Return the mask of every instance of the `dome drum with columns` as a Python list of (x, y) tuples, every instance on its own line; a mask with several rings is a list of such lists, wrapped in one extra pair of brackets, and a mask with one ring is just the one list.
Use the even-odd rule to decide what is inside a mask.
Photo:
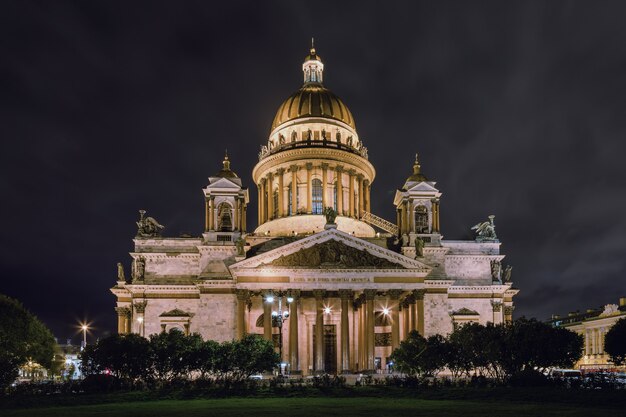
[[(372, 184), (377, 174), (357, 133), (354, 120), (345, 103), (323, 86), (324, 64), (313, 48), (303, 64), (304, 86), (280, 106), (273, 123), (268, 142), (252, 172), (258, 199), (258, 226), (253, 233), (247, 233), (248, 190), (232, 168), (227, 154), (221, 170), (209, 179), (204, 194), (204, 231), (200, 237), (162, 237), (161, 225), (142, 211), (131, 257), (131, 282), (127, 281), (121, 263), (118, 267), (118, 281), (111, 291), (117, 298), (118, 332), (145, 336), (172, 329), (201, 334), (204, 339), (228, 341), (254, 333), (273, 343), (289, 374), (373, 372), (389, 367), (388, 357), (415, 330), (425, 337), (447, 334), (465, 323), (510, 323), (518, 290), (512, 287), (510, 266), (505, 269), (493, 218), (476, 226), (480, 233), (475, 240), (444, 240), (441, 235), (439, 208), (442, 194), (424, 174), (416, 154), (412, 172), (392, 199), (397, 215), (394, 223), (371, 214)], [(279, 331), (271, 318), (277, 311), (278, 299), (290, 317)], [(336, 226), (327, 224), (323, 211), (327, 206), (337, 211)]]
[(373, 237), (376, 231), (369, 225), (361, 220), (366, 212), (370, 212), (370, 189), (375, 176), (375, 169), (367, 159), (367, 150), (360, 141), (352, 115), (343, 101), (322, 85), (324, 65), (313, 47), (303, 63), (304, 83), (300, 90), (293, 94), (279, 107), (273, 122), (268, 144), (262, 147), (258, 163), (253, 170), (253, 178), (258, 188), (258, 227), (254, 233), (263, 235), (282, 236), (313, 233), (323, 230), (326, 221), (322, 213), (326, 207), (331, 207), (338, 213), (337, 224), (340, 230), (362, 237)]

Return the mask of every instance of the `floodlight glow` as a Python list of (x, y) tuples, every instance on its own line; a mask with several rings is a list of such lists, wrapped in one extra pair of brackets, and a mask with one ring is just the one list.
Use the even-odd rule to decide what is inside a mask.
[(273, 303), (274, 301), (274, 297), (272, 296), (268, 296), (267, 295), (266, 300), (269, 303)]
[(288, 303), (292, 303), (294, 300), (294, 298), (292, 297), (287, 297), (287, 301)]
[(385, 307), (382, 312), (384, 313), (382, 314), (388, 315), (390, 313), (390, 309)]
[(330, 314), (331, 312), (331, 308), (329, 307), (325, 307), (324, 309), (324, 313), (326, 314)]

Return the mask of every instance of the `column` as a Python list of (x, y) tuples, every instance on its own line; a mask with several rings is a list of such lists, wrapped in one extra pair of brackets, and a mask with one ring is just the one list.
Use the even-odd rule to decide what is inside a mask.
[(432, 232), (434, 233), (438, 233), (440, 232), (439, 223), (439, 203), (438, 199), (433, 199), (431, 200), (432, 204), (432, 208), (433, 222)]
[(341, 300), (341, 322), (340, 326), (341, 336), (341, 371), (344, 373), (349, 373), (350, 369), (349, 338), (349, 307), (353, 297), (352, 291), (346, 290), (340, 290), (339, 293)]
[(327, 201), (327, 182), (328, 180), (327, 175), (328, 165), (327, 163), (323, 163), (321, 164), (322, 172), (322, 211), (328, 206)]
[(407, 298), (408, 320), (409, 333), (414, 330), (416, 329), (415, 316), (415, 301), (412, 294)]
[(115, 311), (117, 312), (118, 318), (118, 334), (124, 334), (128, 333), (128, 323), (130, 315), (130, 309), (127, 307), (115, 307)]
[(365, 190), (365, 209), (366, 211), (371, 213), (371, 202), (370, 197), (371, 185), (369, 180), (365, 180), (364, 182)]
[(397, 218), (396, 223), (398, 226), (398, 236), (400, 237), (402, 233), (401, 231), (402, 229), (401, 213), (401, 209), (397, 207), (396, 212)]
[(509, 306), (505, 306), (504, 308), (505, 322), (508, 323), (512, 322), (512, 316), (514, 308), (515, 307), (511, 305)]
[(239, 213), (240, 206), (239, 208), (240, 203), (238, 197), (234, 197), (234, 207), (232, 215), (233, 231), (235, 231), (239, 230), (240, 226), (239, 222), (240, 218)]
[(257, 209), (258, 213), (258, 223), (259, 225), (262, 224), (262, 212), (261, 207), (262, 209), (262, 196), (261, 183), (257, 184), (258, 194), (257, 201), (258, 205)]
[(279, 218), (284, 216), (284, 199), (283, 201), (284, 193), (284, 175), (285, 169), (281, 168), (277, 170), (278, 182), (278, 216)]
[(399, 298), (402, 291), (400, 290), (390, 290), (388, 294), (390, 302), (389, 301), (388, 305), (390, 309), (391, 319), (391, 345), (392, 351), (398, 347), (400, 342), (399, 322), (400, 318), (399, 313)]
[(274, 219), (274, 215), (273, 182), (273, 175), (272, 173), (268, 173), (267, 187), (266, 185), (267, 190), (266, 195), (267, 193), (267, 217), (268, 221)]
[(209, 217), (210, 207), (209, 199), (207, 198), (205, 201), (205, 232), (208, 232), (209, 230), (210, 221)]
[(343, 166), (336, 166), (335, 170), (336, 172), (336, 186), (337, 202), (336, 206), (338, 215), (343, 215), (343, 191), (342, 176)]
[(366, 301), (366, 328), (365, 332), (367, 348), (366, 349), (367, 354), (366, 363), (366, 369), (370, 370), (374, 370), (375, 366), (374, 362), (375, 350), (375, 326), (374, 305), (374, 301), (377, 290), (369, 289), (364, 290)]
[(364, 296), (361, 296), (359, 300), (359, 328), (358, 355), (359, 370), (363, 370), (365, 368), (366, 356), (366, 351), (365, 328), (365, 311)]
[(591, 335), (589, 330), (586, 330), (585, 333), (585, 355), (590, 355), (591, 353), (591, 339), (590, 335)]
[(290, 315), (289, 320), (289, 355), (290, 373), (300, 373), (299, 354), (298, 345), (299, 341), (298, 332), (298, 307), (300, 291), (290, 291), (290, 296), (294, 299), (289, 305), (289, 311)]
[(349, 206), (348, 215), (351, 217), (355, 217), (355, 209), (354, 188), (354, 184), (355, 170), (351, 169), (348, 171), (349, 177), (349, 199), (348, 197)]
[(313, 164), (311, 163), (306, 163), (307, 177), (307, 213), (310, 214), (312, 213), (312, 172)]
[(325, 294), (325, 290), (314, 290), (313, 293), (315, 298), (316, 310), (315, 339), (315, 343), (316, 357), (314, 358), (315, 370), (316, 373), (324, 373), (324, 311), (323, 298)]
[(264, 316), (263, 320), (264, 334), (264, 338), (269, 341), (273, 341), (272, 336), (272, 319), (271, 315), (272, 303), (268, 302), (263, 295), (263, 306)]
[(138, 334), (143, 337), (145, 337), (145, 309), (147, 304), (146, 300), (134, 303), (135, 315), (137, 318), (138, 330)]
[(215, 201), (213, 196), (212, 195), (209, 199), (209, 231), (214, 231), (215, 229)]
[(364, 210), (364, 201), (363, 182), (363, 178), (364, 178), (362, 174), (358, 174), (357, 176), (358, 188), (357, 186), (358, 198), (358, 203), (359, 201), (358, 209), (357, 218), (362, 218)]
[(297, 188), (297, 174), (298, 166), (296, 165), (292, 165), (289, 169), (291, 173), (291, 187), (292, 193), (291, 200), (292, 214), (290, 215), (296, 215), (297, 213), (297, 195), (298, 191)]
[(403, 322), (403, 339), (406, 339), (410, 331), (409, 322), (409, 309), (408, 307), (409, 305), (406, 299), (402, 301), (402, 308), (403, 308), (402, 312)]
[(247, 229), (247, 205), (244, 204), (242, 210), (242, 232), (245, 233)]
[(415, 330), (417, 330), (420, 335), (424, 336), (425, 327), (424, 324), (424, 298), (425, 290), (414, 290), (413, 295), (415, 299), (415, 306), (416, 312), (415, 316), (416, 324)]
[(401, 224), (400, 235), (404, 234), (407, 230), (406, 217), (406, 206), (405, 202), (402, 202), (401, 205)]
[(246, 332), (245, 314), (245, 310), (249, 294), (248, 290), (240, 290), (236, 290), (237, 304), (237, 322), (236, 320), (237, 328), (237, 339), (240, 340), (243, 338)]
[(413, 201), (409, 201), (408, 203), (408, 207), (409, 227), (409, 233), (414, 231), (416, 230), (415, 225), (415, 216), (414, 212), (415, 206)]
[(261, 215), (259, 221), (259, 225), (264, 223), (267, 221), (267, 217), (266, 194), (266, 179), (262, 177), (260, 185), (261, 191), (261, 197), (259, 202), (260, 208), (260, 213)]

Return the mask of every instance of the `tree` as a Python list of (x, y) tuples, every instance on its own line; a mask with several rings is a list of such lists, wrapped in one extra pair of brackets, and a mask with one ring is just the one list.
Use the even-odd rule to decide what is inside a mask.
[(16, 300), (0, 294), (0, 390), (5, 388), (13, 382), (18, 374), (19, 367), (30, 360), (47, 368), (51, 367), (56, 343), (51, 333), (39, 319), (27, 310)]
[(400, 343), (399, 347), (393, 351), (390, 358), (394, 363), (395, 368), (401, 372), (410, 376), (416, 376), (424, 373), (424, 363), (421, 357), (427, 349), (427, 340), (416, 331), (411, 331), (406, 339)]
[(270, 371), (274, 369), (279, 364), (280, 360), (279, 355), (275, 351), (273, 343), (256, 334), (247, 334), (244, 338), (238, 341), (228, 342), (223, 343), (220, 354), (220, 363), (218, 367), (223, 372), (229, 373), (236, 379), (244, 379), (254, 374)]
[(606, 334), (605, 336), (604, 345), (605, 351), (610, 357), (612, 362), (617, 365), (620, 366), (626, 362), (626, 318), (622, 318), (616, 322)]
[(149, 338), (150, 352), (150, 361), (154, 377), (159, 380), (166, 381), (170, 381), (178, 378), (185, 374), (189, 369), (185, 356), (189, 337), (179, 330), (175, 328), (169, 331), (151, 335)]
[(146, 377), (149, 371), (150, 359), (150, 345), (148, 340), (136, 334), (132, 334), (120, 335), (116, 334), (99, 340), (96, 344), (87, 345), (81, 354), (81, 370), (85, 376), (103, 373), (109, 373), (118, 378), (132, 383), (139, 379)]

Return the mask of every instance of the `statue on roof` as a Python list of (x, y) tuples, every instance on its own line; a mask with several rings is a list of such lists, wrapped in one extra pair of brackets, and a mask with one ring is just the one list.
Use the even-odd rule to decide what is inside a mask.
[(335, 224), (335, 220), (337, 216), (337, 212), (331, 207), (326, 207), (323, 212), (324, 217), (325, 216), (327, 225), (328, 224)]
[(420, 236), (416, 236), (415, 241), (416, 257), (423, 257), (424, 241)]
[(495, 230), (495, 226), (494, 221), (495, 215), (487, 216), (489, 220), (484, 222), (478, 223), (470, 229), (475, 231), (477, 235), (475, 240), (479, 242), (488, 241), (498, 241), (498, 239)]
[(164, 226), (160, 224), (152, 217), (145, 217), (146, 210), (139, 210), (140, 216), (140, 221), (136, 222), (138, 229), (136, 237), (141, 238), (161, 237), (161, 230), (164, 229)]
[(118, 281), (124, 281), (126, 280), (125, 275), (124, 268), (121, 262), (118, 262), (117, 265), (117, 271)]
[(503, 278), (503, 282), (506, 283), (511, 282), (512, 267), (511, 265), (507, 265), (504, 271)]

